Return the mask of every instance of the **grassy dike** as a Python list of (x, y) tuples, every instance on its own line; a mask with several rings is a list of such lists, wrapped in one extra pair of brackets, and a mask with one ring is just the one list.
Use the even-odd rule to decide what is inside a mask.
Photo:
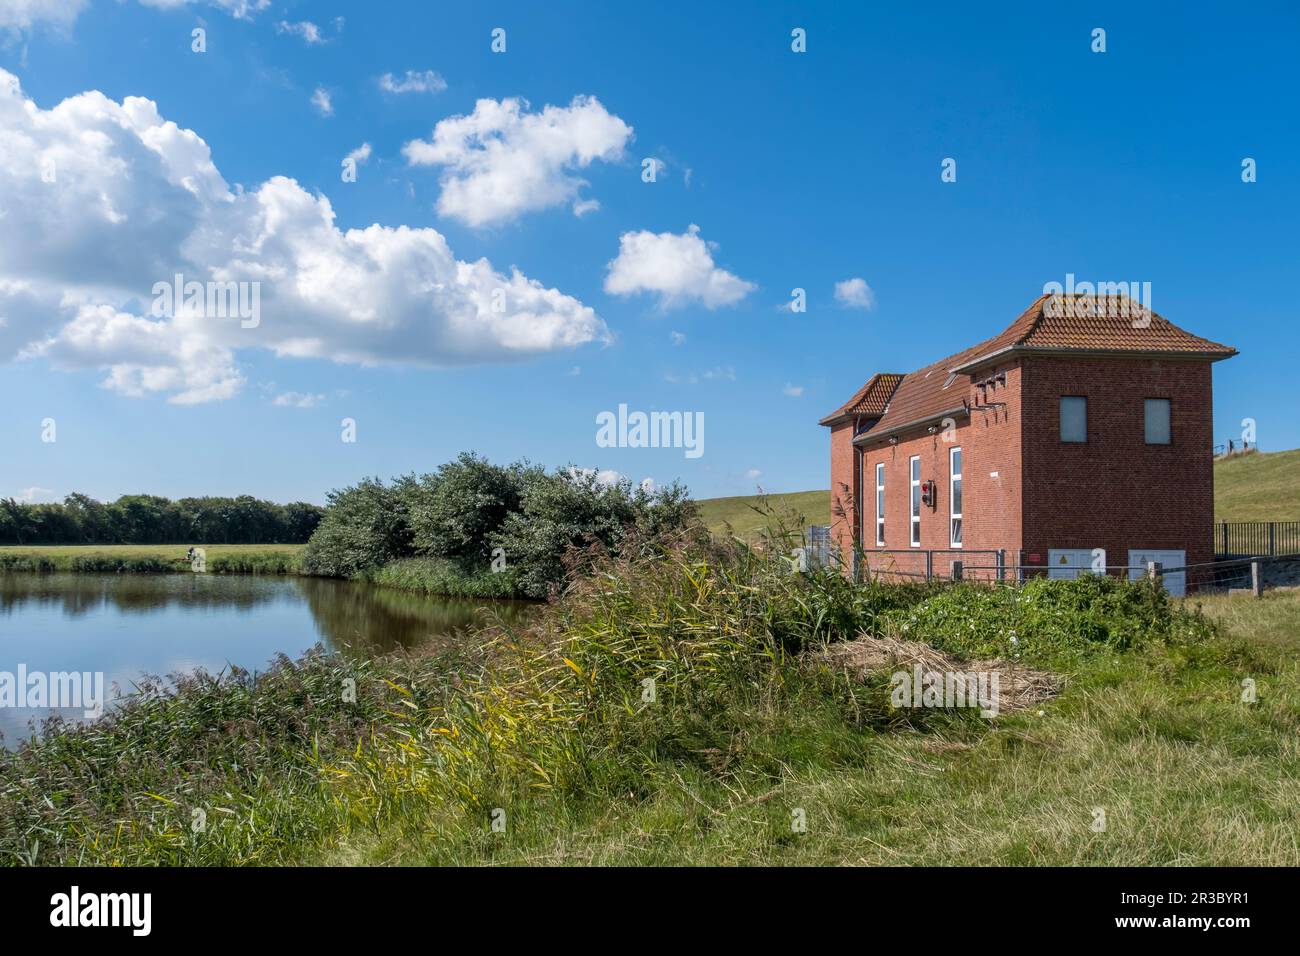
[[(1278, 593), (1259, 601), (1206, 600), (1204, 614), (1167, 600), (1143, 581), (1038, 582), (1018, 591), (963, 586), (853, 586), (831, 575), (791, 575), (748, 551), (685, 543), (664, 556), (604, 564), (522, 629), (485, 632), (481, 649), (460, 657), (406, 656), (361, 663), (315, 655), (265, 674), (193, 679), (177, 689), (147, 687), (119, 713), (85, 730), (60, 734), (0, 760), (0, 857), (10, 863), (171, 864), (371, 863), (769, 863), (1296, 864), (1300, 809), (1299, 595)], [(860, 681), (809, 661), (810, 649), (865, 633), (922, 639), (958, 658), (998, 657), (1057, 673), (1065, 682), (1060, 698), (989, 722), (968, 711), (893, 709), (885, 672)], [(1241, 680), (1256, 681), (1258, 702), (1241, 703)], [(1106, 811), (1106, 830), (1092, 830), (1098, 806)]]

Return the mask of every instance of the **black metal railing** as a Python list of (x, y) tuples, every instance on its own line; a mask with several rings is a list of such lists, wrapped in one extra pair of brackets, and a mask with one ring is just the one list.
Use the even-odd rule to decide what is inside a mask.
[(1269, 556), (1300, 555), (1300, 521), (1280, 522), (1216, 522), (1214, 530), (1214, 549), (1216, 556)]

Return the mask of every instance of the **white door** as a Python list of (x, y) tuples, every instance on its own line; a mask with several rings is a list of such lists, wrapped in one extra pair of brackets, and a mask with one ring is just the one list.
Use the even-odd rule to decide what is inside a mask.
[[(1184, 550), (1154, 550), (1132, 549), (1128, 552), (1129, 580), (1137, 580), (1147, 573), (1147, 568), (1150, 562), (1159, 562), (1163, 568), (1176, 569), (1184, 568), (1186, 563)], [(1185, 571), (1179, 570), (1163, 574), (1163, 583), (1170, 596), (1181, 597), (1185, 596)]]
[[(1080, 574), (1094, 573), (1094, 549), (1049, 549), (1048, 578), (1073, 580)], [(1105, 561), (1105, 549), (1097, 549), (1097, 562), (1103, 570), (1099, 573), (1104, 573)]]

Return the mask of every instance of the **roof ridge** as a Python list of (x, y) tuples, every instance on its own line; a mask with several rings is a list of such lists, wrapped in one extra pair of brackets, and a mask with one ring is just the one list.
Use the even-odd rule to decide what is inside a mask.
[(1036, 331), (1045, 315), (1044, 305), (1051, 294), (1044, 292), (1036, 299), (1001, 333), (993, 338), (998, 339), (1014, 329), (1028, 318), (1028, 328), (1014, 338), (1011, 343), (1014, 346), (1021, 345)]

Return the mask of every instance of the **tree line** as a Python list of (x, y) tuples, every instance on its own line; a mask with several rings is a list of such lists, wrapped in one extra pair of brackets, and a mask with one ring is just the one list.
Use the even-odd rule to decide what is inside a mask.
[(324, 515), (323, 507), (303, 502), (279, 504), (250, 496), (228, 497), (194, 497), (175, 500), (153, 495), (125, 495), (112, 502), (100, 502), (82, 493), (69, 494), (62, 503), (21, 503), (12, 498), (0, 500), (0, 545), (144, 544), (223, 544), (300, 543), (307, 542)]

